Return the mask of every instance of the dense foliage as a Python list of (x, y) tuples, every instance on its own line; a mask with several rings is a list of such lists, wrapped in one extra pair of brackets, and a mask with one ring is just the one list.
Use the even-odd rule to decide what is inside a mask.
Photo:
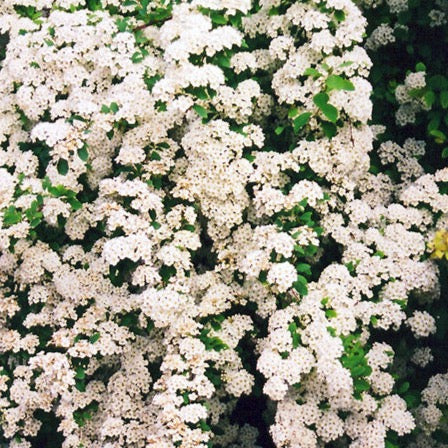
[(50, 447), (245, 448), (265, 447), (442, 448), (448, 445), (448, 363), (445, 355), (448, 321), (445, 261), (448, 257), (448, 152), (447, 1), (393, 0), (186, 0), (4, 0), (0, 5), (0, 441), (10, 448)]

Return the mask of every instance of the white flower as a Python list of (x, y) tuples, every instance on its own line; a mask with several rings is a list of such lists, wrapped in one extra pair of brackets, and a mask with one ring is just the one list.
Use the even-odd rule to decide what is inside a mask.
[(279, 292), (286, 292), (292, 285), (297, 279), (297, 273), (295, 267), (291, 263), (287, 262), (281, 263), (274, 263), (270, 269), (267, 275), (267, 281), (271, 284), (277, 286)]

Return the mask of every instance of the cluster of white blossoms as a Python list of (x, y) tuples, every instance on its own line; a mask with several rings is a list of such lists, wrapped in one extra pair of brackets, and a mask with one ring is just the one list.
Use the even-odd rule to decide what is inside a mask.
[[(427, 252), (426, 243), (448, 212), (448, 202), (438, 185), (448, 181), (446, 169), (427, 175), (417, 159), (425, 153), (425, 143), (411, 138), (402, 145), (385, 141), (377, 151), (382, 166), (396, 165), (399, 180), (369, 171), (376, 129), (368, 124), (372, 113), (371, 86), (366, 79), (372, 64), (362, 45), (367, 22), (353, 0), (261, 1), (5, 0), (0, 4), (0, 31), (9, 38), (0, 70), (0, 440), (12, 448), (42, 447), (57, 430), (62, 448), (228, 448), (256, 448), (268, 434), (277, 447), (319, 448), (334, 442), (352, 448), (383, 448), (393, 432), (397, 438), (411, 434), (417, 425), (426, 441), (441, 427), (441, 408), (446, 405), (447, 375), (435, 376), (423, 393), (421, 405), (411, 410), (395, 374), (405, 356), (395, 351), (389, 334), (403, 330), (417, 341), (415, 353), (406, 354), (416, 370), (434, 360), (429, 348), (417, 344), (436, 332), (436, 320), (426, 309), (439, 298), (438, 268)], [(396, 90), (403, 108), (415, 100), (409, 93), (425, 85), (424, 72), (409, 73), (404, 87)], [(390, 29), (373, 32), (366, 47), (375, 48), (393, 39)], [(267, 409), (253, 409), (260, 421), (239, 419), (240, 409), (265, 400)], [(405, 2), (389, 0), (390, 9), (397, 13), (406, 10)], [(404, 125), (411, 112), (398, 112)]]
[(404, 81), (404, 84), (397, 85), (395, 92), (395, 96), (400, 106), (396, 112), (396, 121), (400, 126), (404, 126), (410, 123), (414, 123), (416, 119), (417, 114), (422, 111), (427, 111), (431, 109), (431, 104), (427, 103), (420, 93), (426, 87), (425, 71), (414, 72), (408, 73)]
[(446, 25), (448, 22), (448, 3), (444, 0), (436, 0), (435, 3), (434, 8), (429, 12), (428, 16), (430, 20), (430, 27), (438, 27)]

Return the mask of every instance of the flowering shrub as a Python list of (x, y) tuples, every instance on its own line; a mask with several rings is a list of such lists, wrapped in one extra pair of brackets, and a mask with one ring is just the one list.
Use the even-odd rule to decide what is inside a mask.
[[(397, 81), (385, 90), (377, 54), (382, 45), (395, 42), (394, 30), (386, 22), (367, 33), (378, 8), (400, 21), (407, 2), (387, 2), (387, 6), (349, 0), (239, 0), (5, 0), (0, 4), (1, 61), (0, 80), (0, 304), (0, 437), (9, 448), (47, 447), (82, 448), (302, 447), (337, 446), (354, 448), (447, 446), (447, 365), (438, 352), (448, 321), (438, 276), (446, 267), (437, 264), (448, 216), (448, 169), (426, 155), (425, 139), (439, 146), (442, 120), (424, 136), (408, 127), (403, 140), (393, 138), (398, 129), (446, 108), (442, 86), (432, 101), (425, 75), (432, 65), (423, 63)], [(446, 6), (442, 0), (437, 14), (431, 10), (429, 28), (443, 25)], [(377, 119), (383, 92), (390, 105), (383, 121)]]

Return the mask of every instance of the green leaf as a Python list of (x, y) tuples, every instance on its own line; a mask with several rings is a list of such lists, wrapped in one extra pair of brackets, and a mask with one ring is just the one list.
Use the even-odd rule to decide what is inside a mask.
[(294, 288), (300, 295), (304, 296), (308, 294), (307, 284), (307, 280), (302, 276), (298, 275), (298, 280), (292, 284)]
[(331, 75), (327, 78), (326, 83), (327, 89), (328, 91), (335, 90), (340, 90), (352, 91), (356, 90), (352, 82), (338, 75)]
[(352, 377), (354, 377), (369, 376), (372, 372), (372, 368), (366, 364), (365, 363), (363, 364), (356, 364), (350, 369)]
[(222, 315), (221, 315), (214, 317), (210, 322), (210, 324), (215, 331), (217, 331), (221, 330), (222, 326), (221, 324), (225, 319), (226, 318)]
[(103, 104), (100, 110), (101, 113), (109, 113), (110, 111), (109, 107)]
[(112, 102), (109, 107), (111, 112), (112, 111), (115, 115), (116, 112), (118, 112), (119, 108), (118, 104), (116, 102)]
[(205, 420), (201, 419), (199, 422), (199, 425), (202, 431), (205, 432), (211, 431), (211, 427), (207, 424)]
[(294, 119), (293, 124), (294, 133), (297, 134), (301, 128), (307, 124), (311, 116), (311, 112), (305, 112), (300, 115), (296, 118)]
[(157, 102), (156, 100), (155, 106), (158, 111), (163, 112), (167, 110), (167, 104), (165, 102), (158, 100)]
[(155, 176), (155, 175), (151, 177), (152, 186), (153, 185), (155, 189), (161, 189), (162, 187), (162, 178), (159, 176)]
[(128, 20), (127, 18), (123, 18), (123, 19), (118, 18), (116, 21), (116, 23), (117, 27), (120, 32), (124, 32), (127, 30), (128, 26)]
[(276, 135), (280, 135), (284, 130), (285, 128), (283, 126), (279, 126), (277, 127), (276, 127), (274, 132), (275, 132)]
[(100, 333), (98, 332), (96, 333), (95, 333), (91, 336), (89, 338), (89, 342), (93, 344), (99, 340), (100, 338)]
[(335, 124), (326, 121), (322, 121), (321, 125), (324, 133), (326, 136), (326, 137), (330, 139), (334, 137), (337, 133), (337, 128)]
[(440, 94), (440, 101), (442, 108), (446, 109), (447, 107), (448, 109), (448, 91), (442, 91)]
[(63, 159), (59, 159), (59, 160), (57, 164), (57, 169), (58, 173), (62, 175), (66, 175), (67, 173), (69, 168), (67, 160)]
[(289, 110), (288, 115), (289, 118), (294, 118), (298, 113), (298, 109), (297, 107), (293, 107)]
[(330, 104), (325, 104), (321, 109), (322, 113), (331, 121), (329, 122), (336, 122), (338, 118), (338, 110), (334, 106)]
[[(408, 92), (409, 96), (413, 98), (420, 98), (424, 95), (425, 89), (423, 88), (416, 88), (414, 89), (410, 89)], [(393, 87), (392, 90), (395, 90), (395, 87)]]
[(88, 157), (87, 145), (86, 144), (79, 148), (77, 152), (79, 157), (82, 161), (87, 161)]
[(189, 393), (187, 392), (183, 392), (182, 395), (183, 399), (183, 403), (185, 404), (189, 404), (190, 402), (189, 397)]
[(325, 106), (330, 98), (325, 92), (321, 92), (316, 95), (314, 95), (313, 100), (314, 104), (320, 109)]
[(85, 369), (81, 367), (78, 367), (76, 370), (75, 378), (77, 379), (81, 379), (81, 380), (85, 378)]
[(137, 44), (142, 45), (146, 44), (150, 41), (149, 40), (144, 34), (142, 30), (138, 30), (134, 32), (134, 37)]
[(220, 372), (212, 367), (208, 367), (205, 372), (205, 375), (210, 381), (214, 386), (218, 387), (222, 385), (222, 381)]
[(308, 281), (307, 280), (304, 276), (300, 275), (298, 275), (297, 278), (297, 282), (301, 283), (305, 285), (307, 285)]
[(49, 193), (55, 197), (59, 197), (67, 195), (70, 190), (69, 190), (65, 187), (63, 185), (59, 185), (53, 186), (49, 185), (47, 189), (48, 189)]
[(203, 329), (198, 337), (205, 346), (206, 350), (211, 350), (218, 351), (225, 350), (229, 348), (220, 338), (213, 336), (212, 337), (208, 336), (210, 329)]
[(448, 158), (448, 147), (445, 147), (442, 151), (441, 157), (444, 159)]
[(144, 56), (143, 52), (139, 52), (137, 51), (132, 55), (131, 59), (133, 63), (137, 63), (141, 62), (144, 58)]
[(424, 96), (425, 103), (430, 107), (434, 104), (436, 97), (435, 92), (431, 90), (430, 90), (426, 92)]
[(72, 114), (67, 120), (69, 123), (73, 124), (73, 121), (77, 120), (78, 121), (85, 122), (89, 121), (88, 120), (79, 115), (75, 114)]
[(87, 5), (90, 10), (95, 11), (100, 10), (102, 9), (102, 5), (101, 0), (87, 0)]
[(441, 117), (438, 115), (436, 115), (430, 120), (427, 126), (428, 131), (436, 130), (439, 128), (441, 121)]
[(242, 39), (241, 42), (240, 47), (243, 49), (249, 49), (249, 46), (246, 40), (244, 39)]
[(307, 211), (300, 216), (300, 220), (306, 224), (311, 223), (312, 217), (312, 211)]
[(410, 391), (405, 395), (404, 394), (403, 398), (406, 402), (408, 408), (413, 408), (417, 407), (421, 400), (420, 399), (419, 393), (416, 391)]
[(291, 333), (292, 341), (293, 348), (297, 348), (300, 345), (301, 341), (300, 335), (297, 332), (297, 324), (294, 322), (292, 322), (288, 327), (289, 332)]
[[(394, 303), (398, 304), (403, 310), (405, 310), (407, 306), (407, 300), (405, 299), (394, 299), (393, 302)], [(392, 354), (393, 356), (393, 353)]]
[(218, 66), (224, 67), (226, 68), (230, 68), (231, 66), (230, 58), (225, 55), (218, 55), (216, 58), (216, 62)]
[[(43, 199), (41, 195), (39, 195), (40, 197), (32, 202), (30, 207), (29, 209), (25, 211), (26, 218), (28, 219), (30, 223), (30, 227), (33, 228), (37, 227), (41, 222), (43, 217), (43, 215), (39, 210), (38, 212), (39, 207), (43, 204)], [(40, 202), (42, 199), (42, 203)]]
[(145, 76), (144, 79), (145, 84), (148, 90), (151, 92), (155, 84), (162, 78), (161, 75), (157, 74), (149, 77)]
[(11, 205), (5, 211), (3, 217), (3, 222), (4, 226), (8, 227), (16, 224), (22, 221), (22, 214), (16, 207)]
[(415, 67), (416, 71), (420, 72), (425, 71), (426, 71), (426, 67), (424, 63), (420, 62), (418, 63), (417, 63)]
[(326, 317), (329, 319), (336, 317), (337, 317), (337, 312), (333, 309), (327, 309), (325, 312)]
[(448, 88), (448, 80), (445, 76), (441, 75), (435, 75), (428, 79), (427, 84), (430, 88), (438, 90), (443, 90)]
[(200, 117), (206, 119), (208, 116), (208, 111), (203, 107), (197, 104), (196, 104), (192, 106), (194, 107), (193, 108)]
[(345, 12), (342, 10), (335, 10), (334, 14), (336, 19), (340, 22), (344, 21), (346, 17)]
[(161, 160), (161, 156), (160, 155), (157, 151), (152, 151), (149, 158), (150, 158), (151, 161), (159, 161)]
[(42, 222), (42, 219), (38, 217), (35, 218), (30, 221), (30, 227), (34, 229), (35, 228)]
[(436, 143), (444, 143), (447, 139), (446, 135), (441, 131), (436, 129), (429, 131), (429, 134), (435, 138)]
[(305, 253), (304, 248), (301, 246), (296, 244), (294, 247), (294, 251), (300, 255), (304, 255)]
[(369, 390), (370, 386), (368, 382), (365, 380), (361, 378), (356, 378), (354, 381), (354, 385), (355, 391), (359, 393)]
[(227, 19), (224, 15), (220, 14), (217, 12), (213, 11), (210, 15), (210, 17), (213, 23), (220, 25), (224, 25), (227, 24)]
[(18, 15), (22, 17), (26, 17), (30, 19), (35, 20), (40, 17), (42, 13), (36, 10), (36, 8), (32, 6), (15, 5), (14, 8)]
[(188, 93), (190, 93), (196, 97), (197, 98), (203, 100), (208, 100), (210, 97), (208, 92), (206, 88), (204, 87), (191, 87), (187, 89)]
[(322, 76), (322, 75), (317, 69), (310, 67), (304, 70), (304, 76), (310, 76), (315, 79), (316, 79)]
[(67, 201), (70, 205), (72, 209), (72, 210), (76, 211), (82, 208), (82, 204), (77, 198), (73, 197), (69, 197), (68, 199), (67, 197)]
[(171, 277), (175, 275), (176, 273), (177, 272), (175, 267), (173, 266), (162, 265), (162, 266), (159, 270), (160, 275), (164, 283), (167, 283)]
[(382, 259), (385, 258), (385, 253), (382, 251), (381, 250), (377, 250), (373, 255), (373, 256), (377, 256)]
[(297, 271), (298, 272), (303, 273), (307, 275), (311, 275), (311, 268), (309, 264), (305, 263), (299, 263), (295, 266)]

